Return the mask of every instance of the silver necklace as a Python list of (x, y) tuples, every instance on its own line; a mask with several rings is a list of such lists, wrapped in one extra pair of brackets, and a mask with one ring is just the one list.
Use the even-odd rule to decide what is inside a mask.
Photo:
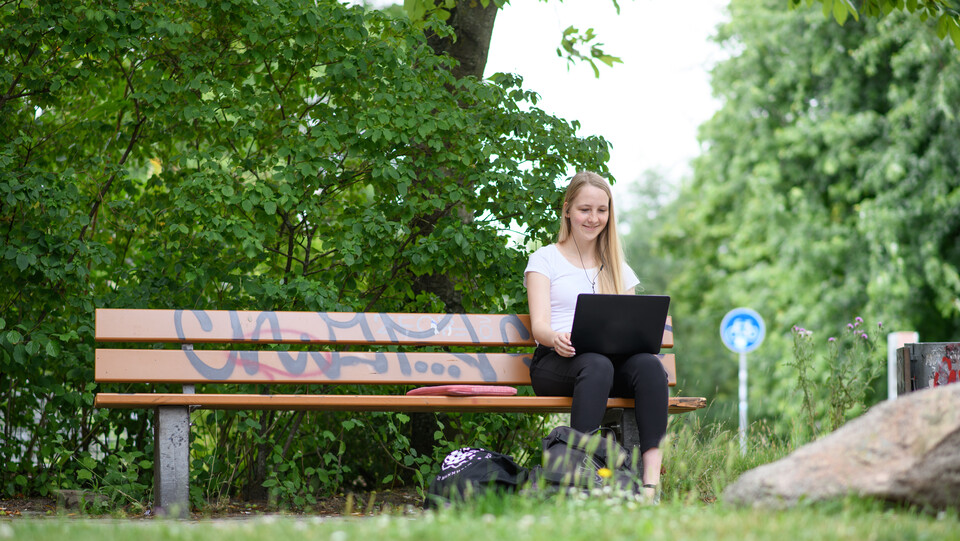
[(578, 256), (581, 262), (581, 266), (587, 279), (591, 284), (592, 292), (596, 294), (596, 281), (603, 269), (603, 265), (602, 261), (599, 269), (597, 273), (592, 280), (590, 278), (585, 267), (585, 264), (582, 258), (582, 255), (579, 249), (575, 236), (571, 235), (578, 253)]

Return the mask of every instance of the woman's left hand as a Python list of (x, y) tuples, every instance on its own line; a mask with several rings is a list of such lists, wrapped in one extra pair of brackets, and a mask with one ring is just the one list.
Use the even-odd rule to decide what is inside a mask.
[(554, 340), (554, 349), (560, 356), (567, 357), (572, 357), (576, 355), (576, 353), (571, 340), (571, 335), (568, 331), (563, 333), (556, 333)]

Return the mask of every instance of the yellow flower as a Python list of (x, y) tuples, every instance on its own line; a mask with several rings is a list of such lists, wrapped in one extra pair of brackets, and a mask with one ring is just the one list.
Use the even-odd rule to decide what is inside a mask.
[(610, 469), (606, 468), (600, 468), (597, 472), (599, 476), (605, 479), (610, 478), (613, 474), (613, 473)]

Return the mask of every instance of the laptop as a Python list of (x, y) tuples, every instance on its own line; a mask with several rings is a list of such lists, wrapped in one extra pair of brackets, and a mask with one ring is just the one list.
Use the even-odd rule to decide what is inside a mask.
[(577, 299), (571, 335), (571, 340), (577, 353), (593, 352), (609, 355), (644, 353), (659, 353), (664, 332), (670, 297), (661, 295), (623, 295), (601, 294), (580, 294)]

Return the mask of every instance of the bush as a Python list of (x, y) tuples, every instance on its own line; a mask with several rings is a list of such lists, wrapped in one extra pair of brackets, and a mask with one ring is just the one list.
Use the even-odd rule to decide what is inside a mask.
[[(54, 488), (72, 486), (109, 493), (113, 502), (148, 499), (153, 435), (148, 411), (95, 411), (95, 392), (141, 390), (143, 386), (93, 384), (94, 307), (416, 312), (468, 310), (484, 312), (523, 312), (522, 268), (527, 254), (505, 234), (518, 229), (542, 241), (552, 232), (559, 193), (554, 181), (573, 169), (605, 170), (608, 143), (597, 137), (578, 138), (577, 126), (534, 107), (537, 97), (516, 76), (500, 75), (489, 81), (453, 78), (449, 59), (435, 55), (426, 43), (422, 26), (334, 1), (265, 0), (258, 2), (103, 2), (85, 1), (0, 3), (0, 83), (0, 222), (3, 234), (0, 299), (0, 497), (49, 495)], [(299, 508), (319, 495), (363, 483), (372, 487), (421, 481), (438, 457), (410, 451), (410, 420), (403, 414), (200, 413), (194, 413), (198, 436), (193, 445), (195, 503), (225, 495), (267, 499)], [(521, 441), (530, 419), (496, 416), (442, 421), (484, 442)], [(452, 440), (440, 443), (436, 455), (457, 444)]]

